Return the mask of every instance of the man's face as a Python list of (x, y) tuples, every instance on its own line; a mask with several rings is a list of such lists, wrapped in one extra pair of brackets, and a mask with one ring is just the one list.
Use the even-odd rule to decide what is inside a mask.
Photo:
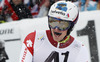
[(51, 27), (51, 32), (54, 40), (56, 41), (60, 41), (63, 40), (63, 39), (66, 35), (67, 34), (67, 30), (62, 31), (57, 28), (53, 29)]
[(20, 4), (21, 2), (22, 4), (22, 0), (12, 0), (12, 2), (16, 5)]

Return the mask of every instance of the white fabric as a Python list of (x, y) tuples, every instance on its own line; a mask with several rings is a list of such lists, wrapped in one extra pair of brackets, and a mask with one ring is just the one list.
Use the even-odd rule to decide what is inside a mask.
[(56, 53), (54, 52), (58, 53), (58, 56), (55, 56), (56, 57), (58, 57), (59, 62), (64, 62), (64, 59), (67, 59), (65, 57), (66, 55), (62, 53), (64, 53), (69, 52), (68, 57), (68, 58), (67, 62), (87, 62), (89, 60), (88, 57), (88, 51), (87, 51), (85, 46), (84, 46), (79, 42), (75, 40), (68, 46), (65, 48), (58, 48), (53, 46), (48, 39), (45, 31), (36, 31), (35, 42), (34, 40), (35, 44), (34, 42), (34, 47), (33, 50), (34, 50), (33, 54), (34, 52), (33, 57), (27, 49), (27, 51), (26, 55), (24, 53), (26, 47), (25, 44), (22, 48), (21, 56), (20, 57), (20, 61), (18, 62), (21, 62), (21, 60), (22, 60), (24, 54), (26, 57), (25, 56), (25, 60), (23, 61), (22, 62), (47, 62), (46, 61), (47, 57), (48, 58), (50, 59), (50, 57), (49, 56), (51, 55), (51, 57), (53, 57), (52, 62), (54, 62), (54, 58), (54, 56), (52, 56), (53, 55)]

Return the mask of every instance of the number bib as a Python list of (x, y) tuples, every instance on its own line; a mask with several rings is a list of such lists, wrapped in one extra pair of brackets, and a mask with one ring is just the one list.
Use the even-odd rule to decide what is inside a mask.
[(34, 52), (33, 56), (34, 62), (75, 62), (76, 59), (81, 48), (81, 44), (78, 42), (74, 40), (73, 41), (69, 46), (63, 48), (59, 48), (60, 43), (57, 44), (57, 47), (56, 47), (50, 43), (49, 39), (48, 41), (47, 33), (44, 31), (38, 32), (40, 31), (36, 31), (36, 36), (34, 46)]

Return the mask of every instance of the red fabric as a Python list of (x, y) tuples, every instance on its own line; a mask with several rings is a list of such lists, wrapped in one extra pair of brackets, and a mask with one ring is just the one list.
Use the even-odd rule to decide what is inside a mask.
[(5, 5), (7, 5), (9, 10), (10, 10), (12, 14), (11, 17), (13, 20), (14, 21), (19, 19), (17, 15), (13, 9), (8, 1), (9, 0), (5, 0)]
[(50, 42), (53, 46), (57, 47), (58, 43), (58, 42), (53, 40), (53, 38), (51, 34), (51, 32), (52, 31), (48, 30), (46, 32), (48, 38)]
[(31, 14), (33, 15), (38, 15), (38, 12), (34, 12), (34, 13)]
[[(47, 32), (46, 30), (47, 36), (50, 42), (53, 46), (57, 47), (58, 43), (57, 41), (54, 41), (50, 31), (51, 30), (47, 30)], [(60, 43), (59, 48), (64, 48), (70, 45), (74, 40), (74, 39), (71, 35), (68, 41), (64, 43)], [(66, 38), (67, 38), (67, 37), (66, 36)]]
[(45, 2), (45, 0), (42, 0), (42, 1), (39, 6), (41, 7)]
[(24, 43), (32, 55), (33, 56), (34, 49), (33, 51), (34, 42), (36, 33), (37, 32), (32, 32), (34, 33), (31, 33), (25, 38)]
[(92, 0), (95, 1), (97, 0)]
[(2, 8), (1, 6), (0, 9), (0, 13), (1, 15)]
[(0, 10), (2, 10), (2, 7), (0, 7)]

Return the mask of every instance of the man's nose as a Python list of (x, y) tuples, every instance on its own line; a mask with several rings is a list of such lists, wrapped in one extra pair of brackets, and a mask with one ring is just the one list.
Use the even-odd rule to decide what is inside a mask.
[(57, 27), (54, 28), (56, 29), (54, 30), (59, 31), (59, 28)]

